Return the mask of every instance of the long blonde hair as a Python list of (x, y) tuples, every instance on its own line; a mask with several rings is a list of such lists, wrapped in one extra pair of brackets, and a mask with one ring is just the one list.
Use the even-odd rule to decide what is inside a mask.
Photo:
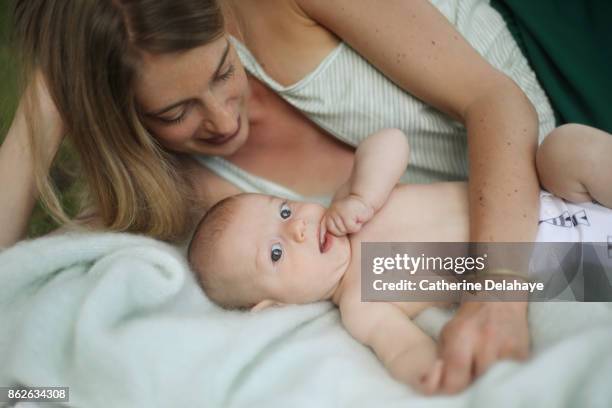
[[(63, 120), (67, 136), (79, 156), (90, 201), (106, 227), (112, 230), (136, 232), (167, 240), (182, 238), (189, 227), (189, 190), (186, 182), (177, 169), (177, 156), (162, 149), (141, 124), (135, 100), (133, 83), (143, 52), (158, 54), (184, 51), (209, 43), (224, 33), (224, 23), (220, 5), (214, 0), (16, 0), (14, 10), (14, 33), (26, 83), (38, 70), (44, 74), (51, 96)], [(53, 216), (62, 223), (71, 222), (60, 204), (45, 166), (41, 165), (40, 141), (36, 137), (36, 122), (30, 121), (37, 184), (42, 201)], [(32, 111), (31, 118), (37, 117)]]

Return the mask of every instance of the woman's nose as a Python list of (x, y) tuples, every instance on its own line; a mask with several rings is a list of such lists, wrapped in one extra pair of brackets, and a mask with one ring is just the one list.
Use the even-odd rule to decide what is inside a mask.
[(237, 129), (238, 125), (238, 121), (234, 114), (233, 109), (222, 101), (211, 98), (208, 102), (205, 110), (204, 127), (208, 132), (220, 135), (229, 135), (234, 133)]
[(289, 226), (290, 230), (291, 238), (300, 243), (304, 241), (305, 239), (306, 225), (306, 221), (302, 219), (295, 219), (291, 221)]

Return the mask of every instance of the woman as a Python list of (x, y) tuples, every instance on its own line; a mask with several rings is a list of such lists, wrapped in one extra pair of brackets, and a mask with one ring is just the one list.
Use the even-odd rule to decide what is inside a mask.
[[(17, 1), (15, 19), (25, 64), (32, 81), (0, 152), (0, 183), (5, 191), (0, 206), (1, 224), (12, 226), (0, 234), (0, 246), (14, 243), (23, 233), (38, 189), (47, 205), (59, 218), (65, 220), (44, 177), (65, 132), (81, 157), (97, 221), (109, 229), (139, 232), (174, 241), (189, 229), (189, 185), (193, 186), (195, 201), (204, 208), (242, 188), (282, 189), (305, 196), (323, 196), (336, 189), (351, 171), (354, 146), (375, 127), (402, 127), (409, 136), (413, 155), (405, 180), (425, 182), (466, 177), (469, 157), (470, 232), (472, 241), (533, 241), (536, 229), (538, 188), (534, 160), (538, 136), (552, 129), (552, 114), (545, 97), (500, 19), (484, 1), (440, 2), (439, 6), (488, 58), (504, 68), (529, 94), (540, 112), (540, 127), (535, 109), (515, 82), (485, 62), (435, 7), (425, 0), (387, 2), (340, 0), (244, 0), (223, 2), (196, 0), (98, 0), (59, 2)], [(443, 333), (441, 355), (446, 361), (442, 387), (449, 392), (461, 390), (499, 358), (526, 358), (529, 346), (525, 303), (464, 303)], [(222, 156), (225, 160), (209, 159), (200, 155)], [(251, 75), (245, 75), (243, 60)]]

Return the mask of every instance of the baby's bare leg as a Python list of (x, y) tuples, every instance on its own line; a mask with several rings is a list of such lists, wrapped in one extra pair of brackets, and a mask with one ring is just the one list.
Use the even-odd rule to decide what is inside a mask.
[(548, 191), (571, 202), (583, 202), (595, 200), (607, 207), (612, 207), (612, 135), (591, 127), (575, 124), (567, 124), (556, 129), (548, 135), (538, 150), (536, 159), (539, 178), (543, 187)]

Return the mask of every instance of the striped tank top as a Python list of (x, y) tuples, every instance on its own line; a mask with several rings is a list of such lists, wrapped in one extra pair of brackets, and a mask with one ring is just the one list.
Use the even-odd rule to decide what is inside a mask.
[[(295, 84), (284, 86), (269, 77), (246, 47), (235, 39), (231, 39), (247, 71), (333, 136), (351, 146), (356, 146), (369, 135), (380, 129), (392, 127), (400, 129), (406, 134), (411, 148), (408, 168), (400, 181), (407, 183), (425, 183), (447, 180), (466, 180), (468, 170), (466, 130), (462, 124), (422, 102), (397, 86), (348, 45), (342, 42), (309, 74)], [(539, 117), (539, 141), (554, 128), (554, 115), (549, 102), (536, 77), (499, 14), (489, 4), (489, 0), (432, 0), (432, 2), (482, 56), (495, 67), (513, 79), (526, 94), (535, 107)], [(295, 200), (306, 200), (327, 203), (330, 197), (304, 197), (277, 184), (248, 173), (220, 157), (197, 156), (200, 163), (246, 192), (257, 192), (275, 195)]]

